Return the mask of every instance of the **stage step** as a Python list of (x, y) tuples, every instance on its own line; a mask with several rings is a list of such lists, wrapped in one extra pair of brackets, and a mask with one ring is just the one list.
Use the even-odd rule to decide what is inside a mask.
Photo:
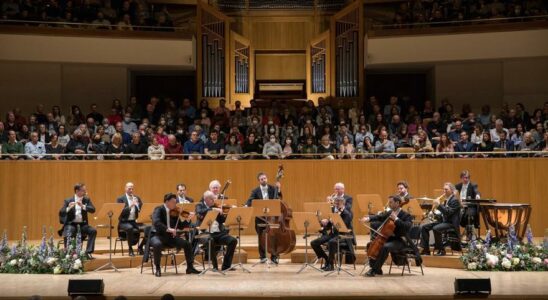
[[(294, 263), (304, 263), (305, 261), (305, 249), (295, 249), (291, 254), (291, 262)], [(364, 264), (366, 260), (366, 255), (364, 251), (358, 251), (356, 254), (356, 264)], [(308, 262), (311, 263), (316, 259), (316, 256), (312, 249), (308, 249)]]

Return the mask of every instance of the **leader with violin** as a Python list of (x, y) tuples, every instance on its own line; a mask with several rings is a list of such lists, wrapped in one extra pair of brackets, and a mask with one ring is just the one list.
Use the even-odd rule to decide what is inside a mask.
[[(378, 221), (382, 222), (376, 231), (376, 235), (367, 248), (367, 254), (369, 258), (370, 269), (365, 275), (369, 277), (383, 274), (382, 270), (382, 266), (391, 252), (397, 252), (406, 247), (411, 247), (414, 245), (408, 237), (408, 232), (412, 225), (412, 216), (401, 208), (402, 198), (398, 195), (394, 195), (388, 197), (388, 210), (379, 214), (360, 218), (361, 223)], [(416, 251), (419, 261), (418, 251)], [(365, 226), (371, 229), (372, 228), (366, 225)]]
[[(336, 227), (330, 219), (324, 218), (320, 220), (322, 227), (321, 236), (311, 242), (311, 246), (319, 259), (324, 259), (325, 265), (321, 270), (328, 271), (334, 271), (334, 258), (338, 251), (338, 245), (339, 233)], [(352, 224), (353, 216), (352, 211), (346, 208), (346, 201), (344, 197), (336, 197), (334, 200), (333, 213), (338, 213), (342, 219), (347, 228), (352, 231)], [(339, 243), (341, 247), (349, 248), (353, 252), (353, 248), (354, 238), (341, 239)], [(327, 243), (329, 255), (327, 255), (321, 246)], [(350, 256), (355, 256), (352, 252)]]
[(160, 277), (161, 273), (160, 263), (162, 250), (167, 247), (175, 247), (178, 251), (182, 248), (184, 251), (187, 264), (186, 274), (199, 274), (200, 272), (193, 268), (193, 264), (194, 258), (191, 249), (191, 244), (178, 236), (178, 230), (191, 226), (191, 214), (184, 213), (181, 208), (177, 208), (177, 197), (174, 193), (169, 193), (164, 196), (164, 204), (155, 208), (152, 215), (153, 231), (151, 234), (150, 245), (153, 247), (155, 271), (155, 276)]
[[(257, 176), (257, 180), (259, 181), (259, 186), (251, 191), (251, 194), (247, 201), (245, 205), (247, 207), (251, 207), (254, 200), (258, 200), (277, 199), (282, 197), (281, 190), (280, 192), (281, 185), (279, 181), (276, 182), (276, 186), (269, 185), (267, 175), (261, 171)], [(267, 259), (264, 245), (261, 241), (261, 236), (263, 232), (267, 229), (266, 222), (263, 218), (257, 217), (255, 219), (255, 229), (258, 236), (258, 247), (260, 258), (261, 263), (266, 263)], [(271, 261), (277, 264), (279, 261), (278, 255), (271, 253)]]

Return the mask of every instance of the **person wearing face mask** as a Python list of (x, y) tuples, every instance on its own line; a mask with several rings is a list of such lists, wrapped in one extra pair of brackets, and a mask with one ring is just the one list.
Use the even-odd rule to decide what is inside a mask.
[(116, 132), (116, 130), (114, 126), (110, 125), (110, 122), (108, 118), (104, 118), (102, 121), (102, 124), (105, 130), (105, 133), (111, 136)]
[(123, 131), (131, 135), (136, 132), (138, 131), (137, 125), (131, 120), (131, 114), (129, 113), (125, 113), (124, 115), (124, 119), (122, 123), (122, 125)]
[[(88, 144), (87, 151), (88, 154), (105, 154), (107, 149), (107, 147), (104, 142), (102, 142), (101, 136), (97, 132), (92, 138), (91, 142)], [(104, 159), (105, 158), (101, 155), (97, 155), (97, 156), (91, 157), (89, 158), (100, 160)]]
[(276, 136), (272, 133), (269, 137), (269, 141), (263, 145), (263, 156), (268, 159), (273, 158), (278, 158), (282, 156), (283, 151), (281, 146), (278, 142), (277, 144)]
[(202, 110), (200, 116), (201, 117), (199, 120), (198, 125), (200, 125), (206, 133), (208, 132), (212, 124), (212, 120), (209, 117), (206, 110)]

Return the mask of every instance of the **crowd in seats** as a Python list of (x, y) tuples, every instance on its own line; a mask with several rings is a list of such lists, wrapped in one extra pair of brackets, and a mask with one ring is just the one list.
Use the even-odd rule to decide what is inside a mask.
[(405, 97), (400, 99), (394, 96), (383, 106), (374, 95), (361, 105), (354, 101), (350, 106), (342, 101), (336, 102), (320, 98), (317, 106), (311, 101), (300, 107), (277, 101), (266, 107), (259, 107), (254, 99), (246, 110), (236, 100), (234, 109), (228, 109), (225, 100), (221, 100), (219, 106), (212, 109), (205, 99), (195, 108), (188, 98), (178, 102), (173, 99), (153, 97), (142, 107), (134, 96), (124, 107), (119, 99), (114, 99), (109, 114), (102, 114), (96, 104), (91, 105), (87, 113), (75, 104), (66, 116), (56, 105), (48, 113), (41, 104), (27, 117), (17, 108), (9, 112), (0, 124), (0, 138), (3, 159), (148, 159), (152, 160), (187, 159), (226, 159), (317, 158), (340, 159), (407, 157), (485, 157), (514, 156), (547, 156), (542, 152), (548, 152), (548, 102), (529, 113), (523, 104), (505, 105), (500, 112), (492, 112), (488, 104), (477, 114), (464, 104), (460, 113), (446, 100), (436, 109), (431, 101), (422, 102), (420, 111)]
[[(0, 23), (4, 20), (19, 20), (15, 23), (7, 22), (7, 24), (46, 27), (79, 28), (89, 28), (109, 30), (113, 29), (130, 31), (139, 30), (172, 31), (173, 24), (168, 9), (164, 5), (161, 10), (155, 11), (143, 0), (83, 0), (79, 1), (71, 0), (4, 0), (0, 7)], [(56, 24), (46, 22), (61, 22)]]
[(401, 3), (395, 13), (393, 24), (395, 28), (404, 28), (410, 25), (408, 24), (419, 23), (412, 26), (419, 27), (426, 26), (426, 23), (435, 23), (430, 26), (443, 26), (443, 24), (434, 24), (442, 22), (459, 21), (484, 19), (517, 18), (548, 15), (548, 2), (541, 0), (436, 0), (432, 1), (418, 0), (414, 0)]

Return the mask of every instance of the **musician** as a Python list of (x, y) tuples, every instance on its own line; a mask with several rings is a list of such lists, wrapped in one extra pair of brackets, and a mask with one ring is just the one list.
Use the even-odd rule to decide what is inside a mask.
[(367, 216), (359, 220), (362, 222), (367, 222), (380, 221), (384, 223), (388, 218), (392, 219), (395, 223), (394, 235), (389, 237), (386, 243), (385, 243), (375, 259), (370, 258), (369, 263), (371, 269), (364, 275), (369, 277), (373, 277), (376, 275), (383, 275), (382, 266), (387, 258), (389, 253), (398, 251), (408, 246), (412, 246), (413, 244), (407, 236), (408, 232), (412, 225), (412, 216), (402, 209), (401, 208), (401, 204), (402, 198), (397, 195), (393, 196), (389, 196), (388, 204), (389, 210), (377, 215)]
[[(429, 232), (433, 230), (435, 241), (435, 245), (434, 250), (438, 252), (434, 255), (442, 256), (446, 254), (442, 244), (442, 233), (453, 228), (459, 236), (459, 219), (461, 206), (460, 202), (454, 194), (455, 190), (455, 186), (451, 183), (445, 183), (443, 188), (444, 194), (433, 202), (433, 210), (436, 206), (441, 215), (441, 220), (437, 219), (430, 223), (421, 225), (420, 229), (421, 231), (421, 246), (422, 248), (421, 255), (430, 255), (429, 242)], [(440, 203), (440, 198), (445, 198), (445, 203)]]
[[(140, 197), (134, 194), (134, 183), (128, 182), (125, 186), (125, 194), (117, 198), (115, 202), (124, 204), (124, 208), (121, 212), (119, 219), (118, 232), (125, 232), (128, 245), (129, 256), (135, 256), (132, 246), (136, 245), (139, 240), (140, 230), (139, 226), (143, 225), (136, 222), (143, 205), (143, 203)], [(138, 246), (138, 252), (141, 256), (143, 253), (143, 246), (146, 242), (142, 241)]]
[[(225, 229), (223, 224), (227, 215), (223, 215), (222, 208), (213, 207), (216, 197), (215, 192), (208, 190), (203, 195), (203, 200), (196, 205), (196, 213), (198, 221), (198, 226), (199, 226), (209, 211), (214, 210), (220, 211), (216, 219), (209, 227), (206, 231), (210, 232), (212, 240), (212, 249), (214, 249), (220, 245), (225, 245), (226, 249), (223, 261), (222, 270), (223, 271), (230, 269), (233, 257), (237, 243), (237, 239), (229, 235), (228, 230)], [(218, 269), (216, 258), (211, 258), (214, 269)], [(217, 257), (214, 254), (213, 257)]]
[[(251, 191), (251, 194), (247, 201), (245, 205), (247, 207), (251, 207), (254, 200), (267, 199), (274, 199), (281, 198), (281, 186), (280, 182), (276, 182), (276, 186), (269, 185), (267, 175), (261, 171), (257, 176), (259, 182), (259, 186)], [(267, 222), (261, 218), (257, 217), (255, 219), (255, 226), (256, 232), (258, 236), (259, 242), (258, 240), (260, 259), (261, 263), (266, 263), (266, 249), (265, 251), (264, 246), (260, 241), (262, 232), (266, 230), (266, 226), (264, 226)], [(276, 255), (272, 255), (271, 258), (272, 262), (278, 264), (279, 259)]]
[(176, 203), (177, 205), (176, 195), (169, 193), (164, 196), (164, 204), (155, 208), (152, 215), (153, 232), (150, 240), (150, 244), (153, 248), (154, 257), (155, 273), (156, 278), (161, 276), (161, 256), (162, 250), (166, 247), (175, 247), (178, 251), (182, 248), (184, 251), (187, 265), (186, 274), (198, 274), (201, 273), (193, 267), (194, 256), (192, 255), (191, 246), (189, 242), (177, 236), (177, 229), (181, 229), (190, 226), (190, 216), (186, 219), (180, 220), (181, 215), (173, 216), (169, 213), (173, 210), (177, 210)]
[(88, 213), (95, 213), (95, 208), (90, 198), (86, 196), (87, 191), (84, 183), (77, 183), (74, 187), (74, 196), (71, 197), (64, 200), (63, 206), (59, 212), (59, 216), (60, 222), (64, 225), (60, 231), (64, 239), (65, 248), (67, 245), (67, 237), (76, 237), (79, 225), (82, 238), (86, 235), (88, 240), (87, 242), (86, 253), (89, 259), (93, 259), (92, 254), (94, 251), (97, 230), (88, 224)]
[[(218, 180), (214, 180), (209, 183), (209, 188), (208, 190), (212, 192), (215, 197), (215, 199), (227, 199), (227, 196), (221, 194), (221, 184)], [(203, 196), (200, 200), (200, 202), (203, 202), (204, 200)]]
[[(478, 185), (470, 181), (470, 172), (467, 170), (463, 170), (460, 175), (461, 182), (457, 183), (455, 186), (461, 201), (467, 199), (480, 199), (481, 197), (478, 189)], [(479, 228), (480, 221), (479, 214), (479, 209), (478, 205), (469, 205), (464, 212), (463, 217), (461, 221), (461, 226), (472, 225), (476, 228)], [(467, 223), (470, 222), (470, 224)]]
[(326, 198), (327, 202), (331, 203), (336, 199), (341, 197), (345, 199), (345, 207), (348, 211), (352, 211), (352, 204), (353, 198), (349, 195), (345, 194), (345, 187), (344, 183), (340, 182), (339, 182), (334, 185), (334, 193)]
[[(408, 203), (413, 197), (408, 193), (409, 186), (407, 182), (408, 181), (403, 180), (398, 182), (397, 182), (396, 186), (397, 188), (397, 192), (396, 190), (397, 195), (401, 197), (401, 203), (402, 205)], [(370, 225), (375, 231), (382, 223), (382, 221), (371, 221)], [(375, 237), (376, 233), (373, 231), (371, 231), (371, 239), (372, 241)], [(390, 209), (388, 205), (387, 209)]]
[[(311, 242), (311, 246), (319, 259), (324, 259), (326, 265), (321, 269), (325, 271), (330, 271), (334, 270), (334, 258), (337, 253), (337, 241), (339, 233), (337, 229), (331, 221), (327, 219), (323, 219), (320, 221), (323, 228), (321, 236)], [(353, 215), (351, 210), (347, 209), (345, 198), (341, 197), (335, 199), (335, 205), (333, 208), (333, 213), (339, 213), (347, 228), (352, 231), (352, 223)], [(341, 239), (339, 243), (341, 247), (347, 247), (352, 251), (353, 249), (352, 244), (354, 239)], [(328, 246), (329, 255), (327, 255), (321, 246), (326, 243)]]
[(186, 195), (186, 185), (182, 183), (178, 184), (177, 184), (176, 188), (177, 194), (177, 203), (193, 203), (194, 201), (194, 200)]

